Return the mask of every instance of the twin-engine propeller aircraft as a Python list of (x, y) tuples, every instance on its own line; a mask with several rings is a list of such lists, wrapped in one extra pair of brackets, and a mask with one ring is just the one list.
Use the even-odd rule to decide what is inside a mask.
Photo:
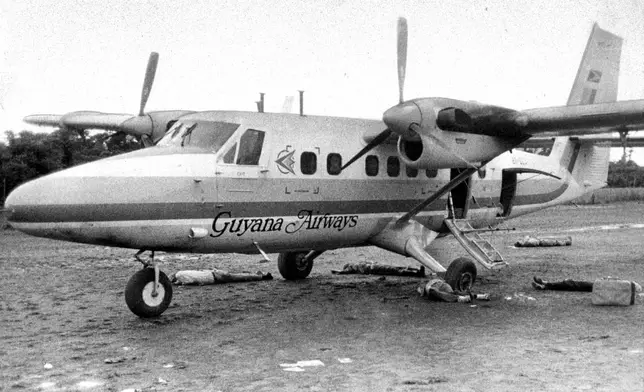
[[(407, 44), (407, 22), (398, 20), (398, 49), (399, 103), (386, 111), (382, 121), (361, 119), (231, 111), (186, 112), (174, 111), (143, 113), (158, 58), (153, 54), (147, 71), (140, 112), (137, 116), (78, 111), (61, 116), (29, 116), (26, 122), (83, 129), (96, 128), (113, 130), (144, 137), (148, 148), (67, 169), (24, 184), (11, 193), (6, 202), (12, 226), (31, 235), (85, 243), (139, 249), (135, 257), (145, 265), (128, 281), (125, 292), (127, 306), (140, 317), (158, 316), (168, 308), (172, 294), (171, 284), (154, 259), (154, 251), (217, 253), (279, 253), (278, 268), (284, 279), (303, 279), (309, 275), (315, 258), (328, 249), (373, 245), (413, 258), (435, 273), (442, 273), (455, 289), (469, 289), (477, 276), (476, 264), (491, 271), (506, 266), (504, 259), (478, 232), (518, 216), (563, 203), (606, 185), (610, 144), (598, 144), (596, 135), (607, 132), (640, 130), (644, 127), (644, 100), (616, 102), (622, 39), (594, 25), (567, 106), (518, 111), (476, 102), (441, 98), (403, 99)], [(472, 258), (457, 258), (446, 268), (426, 252), (436, 238), (452, 233)], [(522, 151), (522, 143), (533, 137), (542, 143), (553, 136), (545, 154)], [(148, 260), (138, 258), (143, 251), (152, 251)]]

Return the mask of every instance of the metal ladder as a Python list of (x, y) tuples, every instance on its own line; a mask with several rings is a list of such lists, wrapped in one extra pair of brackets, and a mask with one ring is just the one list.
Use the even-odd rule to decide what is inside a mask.
[(486, 229), (474, 229), (468, 219), (446, 219), (444, 222), (457, 240), (472, 257), (479, 263), (486, 268), (496, 270), (503, 268), (508, 265), (504, 260), (502, 256), (487, 239), (482, 238), (479, 233), (485, 231), (489, 231)]

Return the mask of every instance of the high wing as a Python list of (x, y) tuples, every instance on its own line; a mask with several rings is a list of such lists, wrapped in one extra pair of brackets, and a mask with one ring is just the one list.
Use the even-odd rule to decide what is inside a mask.
[[(627, 136), (623, 138), (612, 133), (600, 133), (602, 134), (590, 135), (583, 135), (576, 137), (579, 141), (605, 145), (616, 148), (631, 147), (644, 147), (644, 136)], [(519, 145), (520, 148), (548, 148), (552, 146), (553, 140), (555, 138), (549, 137), (533, 137)]]
[(158, 63), (159, 54), (152, 51), (150, 55), (143, 84), (139, 111), (138, 115), (109, 113), (103, 113), (95, 111), (75, 111), (63, 115), (47, 114), (30, 115), (24, 118), (25, 122), (34, 125), (67, 128), (78, 130), (97, 129), (121, 132), (139, 138), (146, 147), (154, 144), (161, 139), (170, 126), (180, 117), (186, 114), (193, 113), (192, 111), (163, 111), (151, 112), (146, 114), (144, 110), (152, 87)]

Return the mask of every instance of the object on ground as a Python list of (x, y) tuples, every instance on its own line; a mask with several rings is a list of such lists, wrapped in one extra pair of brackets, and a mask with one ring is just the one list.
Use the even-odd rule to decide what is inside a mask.
[(514, 293), (514, 295), (510, 296), (506, 296), (505, 299), (507, 301), (514, 304), (527, 305), (531, 305), (536, 304), (536, 298), (527, 295), (523, 293)]
[(475, 294), (471, 293), (454, 291), (450, 285), (441, 279), (436, 278), (429, 281), (429, 282), (419, 287), (417, 291), (423, 296), (432, 299), (447, 302), (452, 302), (469, 303), (475, 300), (482, 300), (486, 301), (490, 300), (489, 294)]
[(564, 246), (571, 246), (572, 242), (572, 237), (568, 236), (564, 237), (538, 237), (526, 236), (521, 240), (517, 241), (514, 245), (517, 247), (541, 247)]
[(332, 270), (332, 273), (337, 274), (361, 274), (384, 275), (407, 276), (425, 277), (425, 270), (423, 265), (419, 268), (387, 265), (375, 263), (368, 263), (364, 262), (362, 263), (349, 263), (345, 264), (342, 270)]
[(598, 279), (593, 283), (592, 292), (592, 304), (595, 305), (618, 306), (629, 306), (634, 304), (635, 302), (636, 293), (642, 290), (637, 283), (631, 281), (614, 279)]
[(173, 283), (177, 285), (204, 285), (225, 283), (242, 282), (268, 280), (274, 279), (270, 273), (263, 273), (259, 271), (255, 273), (243, 272), (237, 273), (233, 273), (223, 270), (215, 269), (213, 270), (193, 270), (179, 271), (171, 276), (170, 278)]
[(326, 366), (323, 362), (319, 360), (307, 360), (303, 361), (299, 361), (295, 363), (284, 363), (279, 365), (286, 371), (300, 372), (304, 371), (304, 367), (309, 367)]
[(578, 281), (570, 279), (554, 282), (546, 281), (534, 276), (532, 286), (538, 290), (552, 290), (592, 292), (592, 304), (597, 305), (620, 306), (628, 306), (634, 304), (638, 293), (642, 291), (642, 287), (638, 283), (631, 281), (612, 278), (609, 277), (595, 280), (594, 282), (584, 281)]
[(573, 280), (571, 279), (565, 279), (561, 281), (546, 281), (542, 279), (537, 277), (533, 277), (532, 287), (538, 290), (548, 290), (571, 291), (576, 291), (591, 292), (593, 289), (593, 282)]

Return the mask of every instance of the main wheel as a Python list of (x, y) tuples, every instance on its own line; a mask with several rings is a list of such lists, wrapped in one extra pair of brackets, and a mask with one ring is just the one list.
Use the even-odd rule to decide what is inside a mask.
[(125, 291), (125, 300), (127, 305), (132, 312), (138, 316), (144, 318), (156, 317), (162, 314), (168, 307), (171, 301), (173, 292), (171, 283), (165, 273), (159, 270), (159, 282), (156, 295), (153, 295), (154, 285), (154, 268), (145, 268), (138, 271), (131, 277), (126, 286)]
[(449, 265), (445, 274), (445, 281), (456, 291), (466, 292), (471, 290), (476, 278), (477, 274), (476, 266), (472, 260), (468, 258), (463, 257), (453, 260)]
[(280, 253), (278, 259), (278, 269), (283, 278), (289, 280), (297, 280), (306, 278), (311, 272), (313, 265), (313, 260), (306, 261), (305, 257), (309, 252), (288, 252), (284, 253)]

